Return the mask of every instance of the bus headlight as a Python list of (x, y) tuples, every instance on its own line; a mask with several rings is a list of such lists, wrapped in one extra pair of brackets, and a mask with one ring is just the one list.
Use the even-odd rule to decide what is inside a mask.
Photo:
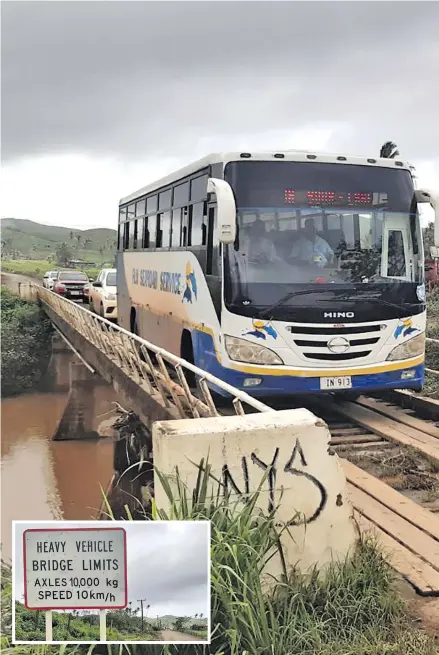
[(403, 343), (394, 348), (387, 357), (387, 361), (403, 360), (408, 359), (415, 357), (424, 353), (425, 347), (425, 333), (423, 332), (422, 334), (418, 335)]
[(116, 295), (111, 293), (107, 293), (109, 294), (105, 295), (105, 299), (109, 301), (115, 301), (116, 299)]
[(275, 352), (261, 345), (253, 343), (247, 340), (231, 336), (225, 335), (225, 347), (228, 355), (232, 360), (254, 364), (273, 365), (282, 365), (284, 362)]

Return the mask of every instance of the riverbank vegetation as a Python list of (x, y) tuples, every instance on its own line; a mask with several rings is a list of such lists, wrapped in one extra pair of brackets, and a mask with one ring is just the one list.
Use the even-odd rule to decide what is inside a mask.
[(39, 382), (46, 371), (50, 355), (50, 345), (52, 330), (50, 322), (37, 304), (22, 299), (2, 285), (1, 290), (1, 344), (2, 392), (3, 396), (8, 396), (23, 392), (33, 387)]
[[(125, 644), (119, 647), (71, 646), (68, 653), (94, 654), (171, 655), (175, 653), (181, 655), (264, 655), (271, 653), (286, 655), (434, 655), (438, 652), (433, 638), (413, 625), (405, 607), (395, 588), (396, 577), (372, 539), (363, 536), (352, 559), (331, 567), (324, 578), (313, 574), (305, 576), (295, 572), (276, 584), (270, 593), (262, 588), (260, 573), (273, 551), (279, 550), (278, 534), (273, 513), (269, 517), (256, 514), (258, 494), (254, 493), (245, 507), (236, 508), (219, 494), (213, 500), (208, 494), (208, 473), (200, 474), (196, 489), (187, 491), (180, 482), (177, 496), (166, 484), (166, 491), (171, 503), (174, 518), (181, 520), (211, 519), (212, 523), (211, 614), (212, 640), (210, 646), (194, 645), (162, 646)], [(18, 655), (35, 655), (42, 652), (37, 645), (14, 647), (10, 644), (3, 652)], [(162, 520), (168, 517), (153, 504), (152, 520)], [(47, 655), (68, 652), (57, 647), (45, 647)]]

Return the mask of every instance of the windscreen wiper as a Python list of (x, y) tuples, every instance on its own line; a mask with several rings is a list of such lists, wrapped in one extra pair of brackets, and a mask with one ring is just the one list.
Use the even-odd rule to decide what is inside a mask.
[(277, 302), (266, 308), (261, 312), (260, 312), (259, 316), (262, 317), (270, 313), (270, 312), (286, 302), (290, 299), (297, 296), (319, 293), (323, 293), (328, 292), (328, 289), (322, 289), (316, 288), (318, 289), (309, 289), (296, 291), (287, 293), (280, 299)]

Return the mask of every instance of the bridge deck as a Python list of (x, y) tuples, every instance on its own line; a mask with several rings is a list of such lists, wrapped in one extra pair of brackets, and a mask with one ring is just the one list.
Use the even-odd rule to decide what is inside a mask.
[(426, 596), (439, 596), (439, 518), (433, 513), (423, 508), (386, 484), (344, 459), (341, 462), (348, 482), (349, 497), (355, 509), (360, 528), (372, 530), (386, 553), (392, 566), (412, 584), (419, 594)]

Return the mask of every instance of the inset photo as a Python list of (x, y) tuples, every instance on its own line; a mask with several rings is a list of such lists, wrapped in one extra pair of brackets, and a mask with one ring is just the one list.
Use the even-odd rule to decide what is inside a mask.
[(45, 642), (54, 643), (132, 642), (137, 643), (210, 643), (210, 521), (59, 521), (39, 522), (13, 521), (13, 643)]

